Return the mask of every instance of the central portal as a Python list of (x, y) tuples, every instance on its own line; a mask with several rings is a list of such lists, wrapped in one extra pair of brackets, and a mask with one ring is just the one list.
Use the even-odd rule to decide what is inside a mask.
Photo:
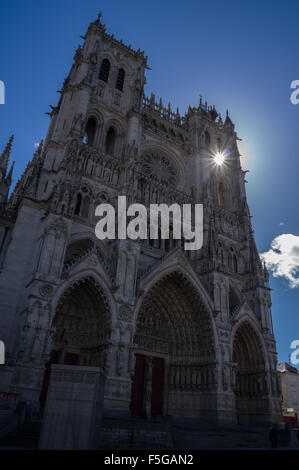
[(164, 378), (164, 362), (163, 358), (146, 356), (141, 354), (136, 354), (135, 372), (132, 384), (131, 399), (131, 413), (136, 416), (150, 417), (151, 416), (162, 416), (163, 412), (163, 400)]
[(131, 392), (131, 413), (136, 416), (143, 416), (147, 418), (154, 416), (200, 416), (201, 410), (206, 402), (200, 398), (201, 393), (205, 395), (216, 388), (215, 353), (214, 341), (210, 318), (198, 292), (193, 285), (182, 273), (172, 272), (157, 281), (144, 297), (138, 313), (134, 338), (134, 348), (136, 352), (135, 369)]

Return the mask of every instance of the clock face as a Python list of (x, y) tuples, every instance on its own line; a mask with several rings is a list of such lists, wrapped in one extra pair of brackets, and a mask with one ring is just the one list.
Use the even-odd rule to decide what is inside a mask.
[(169, 158), (164, 155), (158, 153), (152, 152), (146, 152), (143, 156), (141, 162), (142, 169), (145, 174), (156, 181), (163, 184), (171, 186), (176, 186), (178, 181), (178, 174), (176, 169), (172, 163)]

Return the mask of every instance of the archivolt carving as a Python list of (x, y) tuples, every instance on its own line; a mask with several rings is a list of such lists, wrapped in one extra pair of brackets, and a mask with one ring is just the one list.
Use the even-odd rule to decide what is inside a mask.
[(92, 276), (89, 276), (72, 283), (60, 298), (53, 323), (55, 330), (53, 348), (58, 351), (60, 356), (59, 361), (63, 361), (63, 358), (66, 353), (76, 354), (78, 361), (81, 365), (98, 366), (104, 366), (105, 358), (111, 331), (109, 306), (107, 298), (102, 288)]
[[(251, 325), (249, 321), (243, 321), (238, 328), (235, 335), (233, 345), (233, 361), (236, 366), (234, 371), (233, 384), (236, 395), (237, 403), (237, 409), (239, 416), (239, 421), (248, 422), (250, 413), (258, 413), (262, 410), (266, 411), (267, 403), (263, 400), (269, 393), (271, 385), (271, 378), (266, 366), (266, 360), (264, 350), (259, 336), (255, 328)], [(276, 379), (273, 380), (272, 392), (275, 396), (277, 394), (276, 383)]]
[(149, 352), (153, 354), (161, 354), (169, 360), (170, 367), (169, 374), (169, 385), (171, 389), (206, 388), (212, 388), (217, 386), (216, 375), (213, 371), (215, 364), (215, 345), (210, 317), (198, 293), (192, 285), (183, 274), (176, 272), (164, 277), (149, 291), (144, 300), (138, 316), (134, 343), (137, 349)]

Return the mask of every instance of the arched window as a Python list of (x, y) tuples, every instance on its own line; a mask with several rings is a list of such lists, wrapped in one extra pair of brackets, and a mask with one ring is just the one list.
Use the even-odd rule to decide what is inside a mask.
[(106, 137), (105, 144), (105, 152), (109, 154), (109, 155), (113, 155), (115, 150), (116, 134), (115, 128), (111, 127), (108, 130)]
[(77, 199), (77, 200), (74, 213), (76, 215), (80, 215), (81, 206), (82, 202), (82, 195), (79, 193), (78, 192)]
[(118, 73), (116, 83), (116, 88), (121, 91), (123, 91), (123, 88), (125, 76), (125, 72), (121, 67), (118, 71)]
[(236, 255), (234, 255), (233, 258), (233, 271), (236, 273), (238, 273), (238, 264)]
[(229, 253), (229, 268), (231, 272), (236, 273), (238, 272), (238, 267), (237, 258), (233, 248), (231, 246)]
[(206, 148), (210, 148), (211, 138), (210, 140), (210, 135), (208, 131), (205, 131), (205, 146)]
[(219, 262), (222, 267), (224, 266), (224, 250), (222, 245), (219, 241), (218, 243), (217, 254)]
[(97, 127), (97, 122), (95, 118), (91, 117), (90, 117), (86, 125), (84, 139), (85, 137), (85, 142), (86, 144), (91, 146), (94, 144), (96, 131)]
[(236, 293), (234, 289), (230, 286), (229, 293), (229, 310), (231, 315), (238, 306), (240, 302), (239, 298)]
[(89, 196), (86, 195), (83, 200), (81, 215), (84, 218), (88, 218), (89, 216), (90, 199)]
[(233, 272), (233, 257), (234, 253), (233, 248), (230, 248), (228, 255), (228, 266), (230, 271)]
[(102, 62), (100, 71), (99, 75), (99, 79), (103, 81), (107, 82), (108, 80), (110, 69), (110, 64), (109, 60), (105, 58)]

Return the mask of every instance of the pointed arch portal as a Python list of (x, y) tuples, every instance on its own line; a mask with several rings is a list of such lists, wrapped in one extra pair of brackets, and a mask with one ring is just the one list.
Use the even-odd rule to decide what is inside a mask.
[(101, 367), (105, 366), (106, 351), (110, 335), (110, 318), (108, 301), (102, 289), (97, 284), (93, 277), (87, 277), (80, 280), (73, 284), (63, 293), (57, 306), (53, 324), (54, 333), (53, 336), (53, 345), (50, 359), (46, 366), (43, 386), (40, 399), (42, 405), (45, 404), (51, 366), (53, 363), (60, 364), (88, 366)]
[(249, 425), (263, 420), (263, 416), (265, 416), (269, 413), (268, 402), (269, 387), (267, 381), (265, 358), (260, 338), (252, 325), (245, 320), (238, 328), (234, 337), (233, 346), (233, 361), (236, 365), (234, 387), (235, 394), (237, 419), (239, 424)]
[(215, 389), (217, 384), (217, 374), (214, 338), (210, 316), (202, 301), (198, 292), (182, 273), (175, 272), (163, 278), (152, 287), (145, 297), (139, 311), (134, 341), (136, 353), (135, 373), (132, 384), (131, 397), (131, 411), (133, 415), (140, 415), (149, 416), (184, 413), (190, 407), (190, 414), (200, 414), (200, 395)]

